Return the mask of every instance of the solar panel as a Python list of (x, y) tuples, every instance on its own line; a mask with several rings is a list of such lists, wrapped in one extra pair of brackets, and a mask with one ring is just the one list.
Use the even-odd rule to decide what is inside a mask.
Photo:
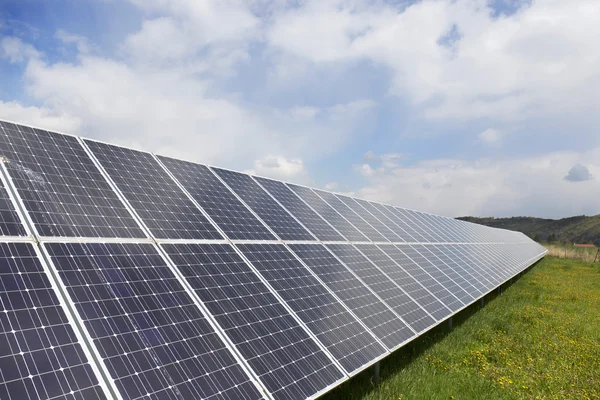
[(486, 276), (482, 272), (483, 268), (477, 268), (475, 265), (464, 262), (460, 256), (452, 251), (450, 245), (435, 245), (428, 249), (448, 265), (455, 270), (459, 270), (462, 269), (469, 274), (465, 277), (469, 282), (473, 286), (482, 294), (486, 292), (491, 287), (491, 283)]
[[(418, 279), (419, 275), (424, 272), (417, 267), (411, 268), (409, 267), (410, 260), (402, 264), (393, 259), (380, 248), (378, 246), (365, 244), (366, 245), (355, 245), (357, 249), (382, 271), (385, 275), (401, 288), (430, 315), (436, 321), (442, 320), (446, 317), (451, 314), (451, 310), (436, 297), (431, 290), (435, 290), (434, 281), (429, 281), (429, 287)], [(423, 328), (419, 313), (415, 313), (415, 323), (419, 323), (419, 328)], [(392, 246), (383, 245), (382, 248), (388, 248), (400, 253), (399, 251)], [(411, 271), (417, 275), (410, 274), (407, 269), (413, 270)], [(422, 321), (427, 322), (426, 317)], [(408, 265), (405, 269), (404, 265)]]
[(221, 327), (259, 377), (275, 399), (298, 399), (311, 397), (344, 378), (344, 374), (338, 369), (316, 343), (261, 281), (229, 244), (166, 244), (162, 246)]
[(368, 237), (372, 242), (389, 242), (385, 237), (351, 209), (347, 206), (333, 194), (323, 191), (314, 189), (314, 192), (318, 195), (340, 214), (357, 228), (358, 228), (360, 232)]
[(5, 236), (26, 236), (27, 234), (24, 226), (21, 221), (14, 204), (10, 197), (5, 184), (3, 177), (0, 181), (0, 235)]
[(310, 188), (289, 184), (285, 184), (320, 215), (349, 241), (367, 242), (370, 240), (360, 232), (356, 228), (315, 193)]
[(353, 374), (361, 370), (380, 357), (386, 354), (386, 350), (372, 335), (295, 257), (284, 245), (276, 244), (236, 244), (243, 254), (254, 266), (265, 279), (328, 350), (349, 374)]
[(320, 240), (325, 241), (344, 241), (345, 239), (332, 227), (316, 213), (282, 182), (272, 180), (263, 178), (255, 177), (254, 179), (258, 181), (265, 190), (266, 190), (282, 204), (285, 208)]
[(143, 152), (93, 141), (85, 140), (86, 144), (132, 207), (150, 231), (154, 237), (162, 239), (221, 239), (222, 237), (215, 228), (160, 165), (151, 154)]
[(492, 288), (505, 281), (505, 271), (500, 266), (493, 263), (488, 257), (489, 249), (482, 253), (478, 249), (488, 247), (484, 245), (473, 246), (467, 245), (450, 245), (449, 248), (463, 258), (465, 264), (470, 265), (486, 274), (487, 278), (492, 281)]
[(56, 399), (83, 400), (106, 399), (104, 392), (64, 312), (32, 244), (24, 243), (0, 243), (0, 399)]
[(291, 244), (290, 249), (299, 256), (302, 260), (353, 313), (391, 350), (416, 335), (414, 331), (409, 328), (403, 320), (384, 303), (331, 253), (322, 244)]
[(146, 236), (75, 137), (53, 133), (0, 121), (0, 152), (12, 181), (40, 236), (141, 238)]
[(465, 297), (464, 302), (467, 303), (477, 298), (482, 294), (475, 285), (475, 279), (461, 267), (456, 264), (451, 264), (447, 263), (437, 255), (437, 250), (431, 245), (414, 245), (416, 250), (432, 264), (436, 266), (441, 271), (468, 294), (472, 298)]
[(431, 293), (446, 307), (453, 312), (462, 308), (463, 304), (458, 298), (439, 282), (430, 273), (432, 267), (424, 268), (421, 264), (420, 260), (414, 260), (404, 251), (413, 250), (403, 245), (401, 250), (399, 246), (388, 245), (382, 245), (379, 247), (403, 269), (426, 288)]
[(283, 240), (315, 240), (315, 238), (286, 211), (274, 200), (248, 175), (218, 168), (212, 168), (243, 201)]
[[(368, 259), (356, 248), (349, 244), (331, 244), (326, 247), (331, 251), (366, 284), (389, 306), (407, 323), (417, 332), (423, 331), (436, 322), (415, 300), (413, 300), (405, 291), (402, 287), (398, 285), (389, 278), (373, 263)], [(373, 245), (362, 245), (373, 247)]]
[(336, 193), (335, 197), (340, 200), (349, 208), (354, 211), (358, 215), (381, 235), (385, 237), (388, 241), (395, 242), (403, 242), (403, 240), (397, 235), (381, 221), (368, 210), (360, 204), (355, 200), (355, 199), (337, 194)]
[(361, 199), (354, 199), (355, 203), (356, 202), (383, 224), (389, 229), (394, 232), (395, 238), (391, 241), (396, 242), (408, 242), (413, 241), (413, 238), (404, 231), (389, 217), (372, 203)]
[(403, 221), (409, 226), (412, 231), (417, 233), (418, 236), (422, 238), (421, 242), (427, 242), (434, 243), (439, 242), (439, 236), (425, 229), (422, 225), (417, 219), (415, 215), (410, 210), (394, 207), (393, 209), (402, 221)]
[(160, 160), (194, 199), (229, 238), (233, 240), (272, 240), (276, 239), (263, 224), (206, 166), (189, 162), (177, 160), (170, 158), (159, 156)]
[(121, 395), (125, 399), (241, 399), (258, 399), (262, 397), (255, 386), (161, 257), (152, 244), (47, 243), (43, 246), (48, 252), (91, 338)]
[(388, 205), (380, 204), (374, 205), (389, 218), (403, 231), (412, 239), (410, 240), (405, 240), (408, 242), (426, 242), (429, 241), (418, 233), (409, 222), (406, 217), (401, 214), (393, 207)]

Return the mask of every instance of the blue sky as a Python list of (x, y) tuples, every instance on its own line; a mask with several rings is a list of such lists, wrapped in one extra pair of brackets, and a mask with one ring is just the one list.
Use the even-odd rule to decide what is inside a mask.
[(419, 2), (348, 0), (315, 1), (217, 0), (54, 0), (4, 0), (0, 5), (0, 118), (91, 137), (186, 159), (241, 170), (449, 216), (465, 215), (496, 216), (527, 215), (551, 217), (599, 213), (600, 177), (600, 51), (594, 38), (599, 37), (600, 3), (594, 0), (530, 0), (428, 0)]

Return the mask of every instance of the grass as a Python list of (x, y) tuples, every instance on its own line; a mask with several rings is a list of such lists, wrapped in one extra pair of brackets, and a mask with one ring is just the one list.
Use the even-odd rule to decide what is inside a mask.
[(576, 247), (570, 244), (565, 245), (563, 244), (543, 244), (544, 247), (548, 249), (549, 255), (560, 258), (577, 259), (589, 262), (593, 262), (594, 260), (599, 263), (600, 259), (600, 255), (597, 256), (598, 248), (588, 248)]
[(490, 295), (485, 306), (474, 305), (454, 317), (454, 329), (448, 333), (443, 324), (382, 361), (380, 383), (375, 388), (371, 382), (372, 370), (365, 371), (324, 396), (325, 400), (344, 399), (368, 400), (383, 399), (562, 399), (600, 399), (600, 265), (581, 261), (546, 257), (508, 288), (500, 295)]

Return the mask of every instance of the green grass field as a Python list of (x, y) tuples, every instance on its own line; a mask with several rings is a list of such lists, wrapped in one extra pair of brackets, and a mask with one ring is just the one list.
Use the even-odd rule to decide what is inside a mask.
[(324, 396), (325, 400), (342, 399), (559, 399), (600, 399), (600, 265), (581, 261), (546, 257), (500, 295), (491, 295), (482, 309), (476, 304), (454, 318), (454, 329), (447, 333), (446, 323), (429, 332), (414, 345), (410, 344), (382, 361), (380, 382), (375, 388), (372, 383), (372, 369), (367, 370)]

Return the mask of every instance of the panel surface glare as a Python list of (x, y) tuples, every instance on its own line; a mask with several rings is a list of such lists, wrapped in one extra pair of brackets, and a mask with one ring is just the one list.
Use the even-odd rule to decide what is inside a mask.
[(385, 237), (351, 209), (332, 193), (314, 189), (315, 194), (316, 193), (339, 213), (356, 227), (360, 232), (368, 237), (372, 242), (389, 242)]
[(162, 239), (222, 239), (221, 235), (153, 157), (151, 154), (143, 152), (93, 141), (84, 140), (87, 145), (135, 211), (150, 230), (154, 237)]
[(175, 177), (179, 182), (228, 237), (233, 240), (272, 240), (276, 239), (263, 224), (213, 173), (207, 166), (160, 156), (159, 156), (161, 161)]
[(75, 137), (53, 133), (0, 121), (0, 142), (1, 156), (5, 157), (5, 165), (40, 236), (91, 237), (146, 237), (130, 213), (126, 208)]
[(462, 307), (463, 303), (447, 289), (443, 286), (425, 269), (418, 263), (413, 260), (404, 252), (407, 246), (403, 246), (401, 251), (399, 246), (387, 245), (381, 245), (380, 248), (404, 270), (417, 281), (421, 284), (441, 302), (445, 307), (449, 308), (452, 312), (456, 311)]
[(261, 395), (249, 378), (161, 257), (152, 244), (118, 244), (46, 243), (45, 246), (73, 302), (123, 399), (190, 399), (260, 399)]
[(357, 214), (380, 234), (384, 237), (391, 242), (403, 242), (403, 240), (368, 210), (360, 204), (353, 198), (337, 194), (336, 193), (335, 197), (340, 200)]
[(262, 189), (249, 175), (217, 168), (212, 168), (243, 201), (283, 240), (314, 240), (316, 239), (285, 210)]
[(16, 210), (15, 206), (9, 196), (7, 189), (4, 185), (3, 180), (0, 183), (0, 235), (5, 236), (24, 236), (27, 234), (23, 224), (22, 223)]
[[(429, 290), (434, 287), (427, 287), (419, 279), (419, 275), (424, 272), (418, 268), (412, 268), (413, 276), (405, 267), (410, 261), (402, 262), (401, 257), (405, 257), (395, 247), (382, 245), (381, 248), (375, 245), (367, 245), (355, 245), (357, 249), (379, 268), (382, 272), (404, 290), (413, 299), (437, 321), (441, 320), (451, 314), (451, 310), (447, 307)], [(381, 249), (386, 248), (396, 254), (388, 255)], [(398, 259), (393, 259), (392, 256), (396, 256)]]
[(275, 244), (240, 244), (236, 245), (254, 266), (343, 367), (349, 374), (362, 368), (386, 353), (385, 349), (302, 264), (283, 245)]
[(377, 294), (407, 323), (417, 332), (424, 330), (433, 324), (436, 321), (400, 287), (389, 278), (373, 263), (362, 254), (356, 248), (349, 244), (332, 244), (326, 246), (339, 258)]
[(275, 399), (299, 399), (311, 397), (344, 377), (343, 373), (337, 368), (316, 343), (261, 281), (229, 244), (163, 244), (163, 248), (225, 332)]
[(316, 213), (283, 183), (274, 180), (256, 177), (255, 179), (292, 214), (308, 229), (320, 240), (325, 241), (342, 241), (346, 240), (341, 235)]
[(307, 203), (330, 224), (333, 226), (349, 241), (367, 242), (370, 240), (365, 236), (342, 216), (337, 212), (315, 193), (310, 188), (289, 184), (286, 185)]
[(414, 336), (414, 332), (384, 303), (366, 286), (321, 244), (291, 244), (290, 247), (302, 260), (346, 305), (388, 348), (392, 349)]
[(32, 244), (20, 243), (0, 243), (0, 398), (9, 400), (34, 399), (50, 399), (83, 400), (107, 399), (87, 358), (83, 351), (35, 252)]

